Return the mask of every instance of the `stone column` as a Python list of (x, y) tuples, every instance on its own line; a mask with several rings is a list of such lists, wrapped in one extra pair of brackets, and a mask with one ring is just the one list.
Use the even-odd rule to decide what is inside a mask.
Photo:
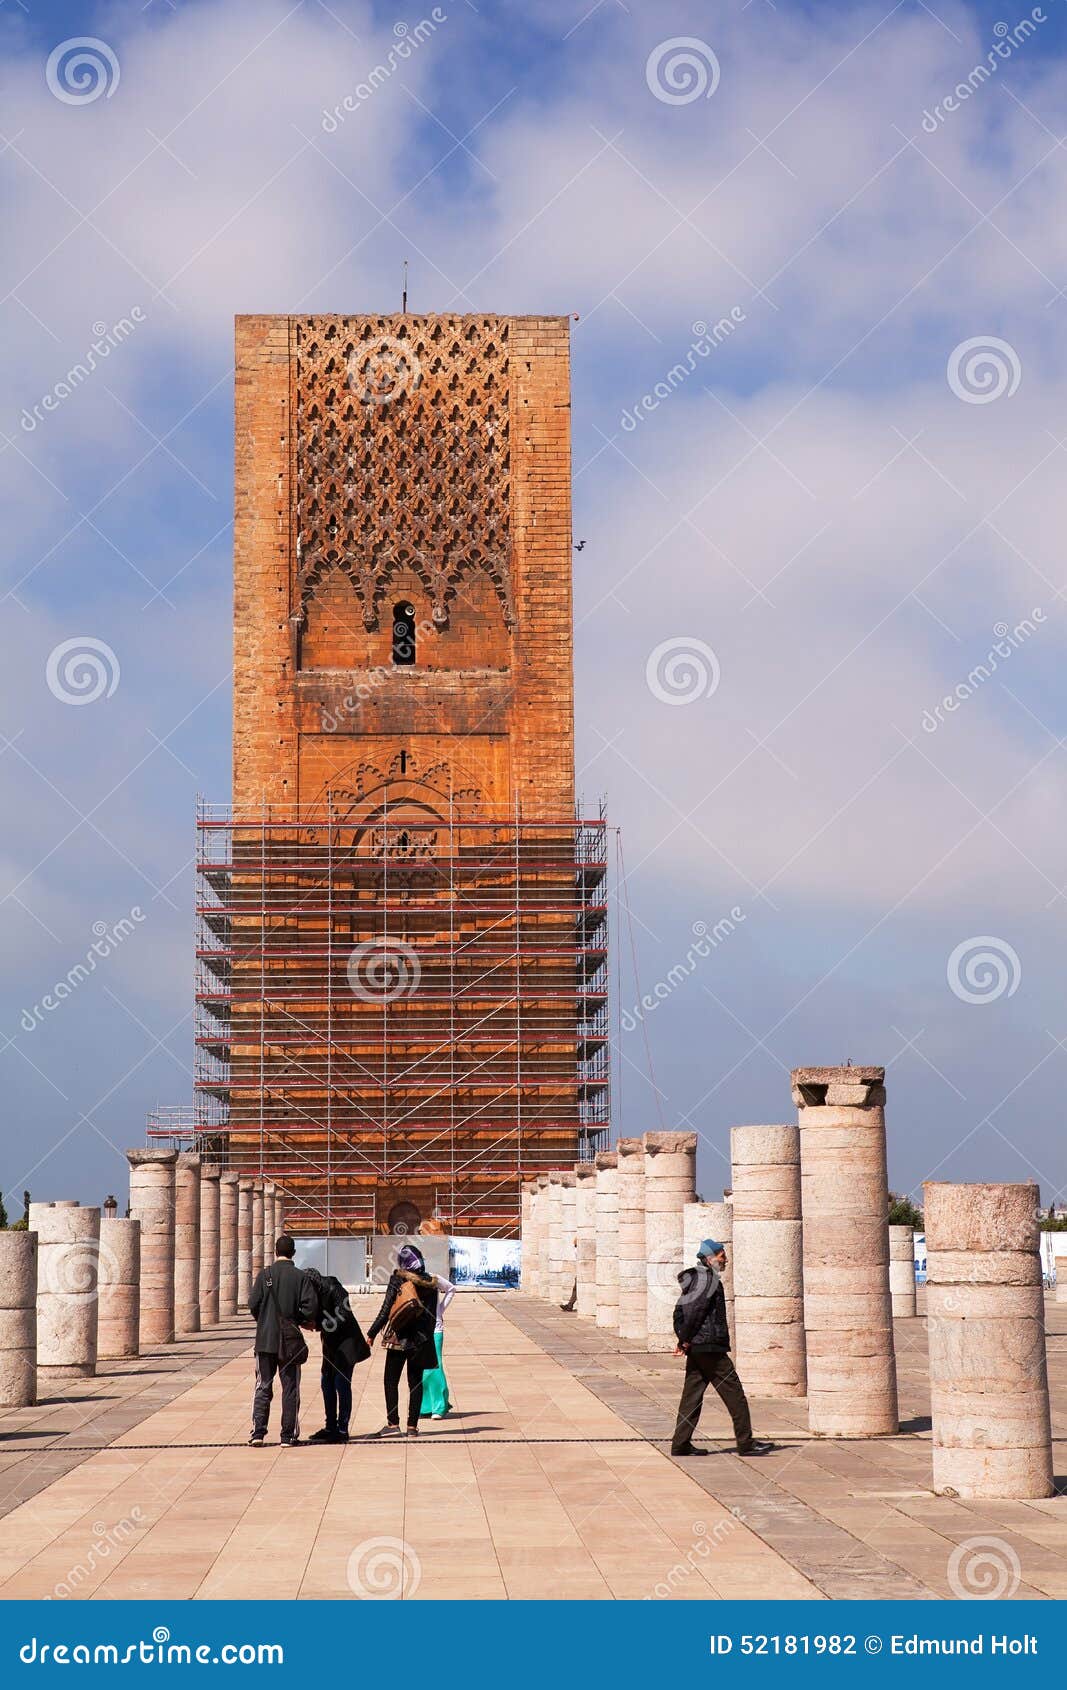
[(544, 1295), (547, 1302), (560, 1302), (559, 1287), (563, 1272), (562, 1250), (563, 1246), (562, 1191), (563, 1171), (557, 1170), (549, 1174), (547, 1191), (548, 1205), (548, 1278)]
[(551, 1276), (552, 1206), (553, 1200), (549, 1175), (540, 1175), (537, 1181), (539, 1190), (538, 1203), (539, 1216), (538, 1241), (538, 1268), (537, 1272), (538, 1296), (546, 1302), (551, 1298)]
[(37, 1311), (38, 1235), (32, 1231), (0, 1230), (0, 1408), (15, 1408), (35, 1405), (37, 1398)]
[(596, 1169), (594, 1163), (577, 1163), (575, 1169), (575, 1228), (577, 1240), (575, 1258), (575, 1281), (577, 1289), (576, 1313), (589, 1319), (596, 1319), (596, 1242), (595, 1219), (596, 1191)]
[(531, 1296), (537, 1296), (537, 1261), (538, 1243), (537, 1232), (538, 1220), (536, 1206), (537, 1184), (533, 1179), (523, 1183), (521, 1194), (521, 1269), (520, 1286), (524, 1293)]
[(141, 1222), (139, 1343), (141, 1351), (174, 1342), (175, 1229), (174, 1197), (177, 1151), (160, 1148), (145, 1148), (126, 1151), (130, 1165), (130, 1215)]
[(884, 1068), (800, 1068), (792, 1074), (793, 1096), (799, 1108), (804, 1266), (804, 1314), (807, 1337), (809, 1425), (814, 1435), (849, 1437), (888, 1435), (898, 1432), (897, 1391), (889, 1278)]
[(672, 1314), (679, 1294), (678, 1275), (684, 1265), (684, 1207), (695, 1199), (696, 1133), (651, 1132), (644, 1136), (645, 1266), (647, 1301), (647, 1340), (650, 1351), (672, 1351), (676, 1344)]
[(263, 1241), (264, 1183), (261, 1177), (255, 1177), (252, 1182), (251, 1192), (252, 1208), (250, 1247), (250, 1278), (253, 1282), (264, 1265)]
[(275, 1222), (276, 1187), (273, 1181), (264, 1182), (263, 1250), (264, 1265), (268, 1265), (275, 1260), (275, 1245), (278, 1234)]
[(889, 1268), (892, 1311), (894, 1318), (910, 1318), (916, 1316), (916, 1292), (914, 1250), (914, 1231), (912, 1226), (889, 1226)]
[(1036, 1184), (955, 1184), (931, 1182), (923, 1186), (927, 1253), (927, 1323), (929, 1344), (934, 1492), (969, 1499), (1030, 1499), (1054, 1494), (1040, 1245), (1037, 1217), (1039, 1194)]
[(98, 1330), (98, 1360), (114, 1360), (138, 1357), (140, 1349), (141, 1224), (139, 1220), (115, 1217), (103, 1217), (101, 1223), (98, 1285), (99, 1305)]
[(237, 1264), (236, 1300), (238, 1311), (246, 1311), (253, 1281), (253, 1178), (242, 1175), (238, 1181)]
[(219, 1318), (220, 1252), (220, 1185), (221, 1169), (216, 1165), (205, 1164), (201, 1166), (200, 1203), (199, 1311), (201, 1328), (216, 1324)]
[(98, 1338), (98, 1266), (100, 1246), (100, 1209), (68, 1202), (30, 1204), (29, 1230), (38, 1236), (37, 1331), (37, 1368), (41, 1382), (95, 1376)]
[(561, 1305), (569, 1302), (575, 1287), (576, 1261), (576, 1173), (572, 1170), (566, 1170), (561, 1174), (560, 1195), (560, 1249), (558, 1279), (553, 1292), (553, 1301)]
[(285, 1206), (284, 1194), (280, 1186), (276, 1186), (275, 1193), (274, 1224), (274, 1239), (286, 1231), (284, 1210)]
[(191, 1333), (200, 1331), (199, 1296), (200, 1226), (200, 1180), (201, 1158), (197, 1152), (180, 1152), (177, 1159), (175, 1184), (175, 1333)]
[(803, 1397), (806, 1390), (806, 1357), (803, 1315), (803, 1280), (799, 1128), (791, 1125), (745, 1125), (731, 1130), (733, 1237), (733, 1283), (735, 1302), (734, 1359), (747, 1392), (769, 1398)]
[(619, 1333), (621, 1337), (645, 1347), (648, 1340), (644, 1151), (642, 1139), (622, 1138), (616, 1143), (617, 1165), (618, 1232)]
[(1067, 1256), (1056, 1256), (1055, 1261), (1055, 1274), (1056, 1278), (1055, 1293), (1055, 1303), (1067, 1303)]
[(238, 1260), (238, 1229), (239, 1175), (230, 1169), (220, 1175), (219, 1193), (219, 1319), (232, 1317), (237, 1310)]
[(735, 1335), (735, 1315), (733, 1249), (733, 1207), (731, 1202), (707, 1203), (699, 1201), (685, 1205), (683, 1220), (683, 1266), (696, 1266), (698, 1247), (703, 1240), (710, 1238), (724, 1245), (727, 1253), (727, 1265), (722, 1277), (727, 1313), (727, 1319), (732, 1341)]
[(595, 1209), (596, 1247), (596, 1324), (608, 1330), (618, 1330), (619, 1285), (618, 1270), (618, 1160), (616, 1152), (600, 1152), (595, 1157), (596, 1181)]

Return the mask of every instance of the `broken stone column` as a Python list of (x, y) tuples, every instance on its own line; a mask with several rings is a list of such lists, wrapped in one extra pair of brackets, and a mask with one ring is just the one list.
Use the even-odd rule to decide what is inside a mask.
[(575, 1289), (576, 1253), (576, 1174), (573, 1169), (562, 1172), (560, 1188), (560, 1250), (558, 1275), (553, 1300), (560, 1305), (570, 1302)]
[(268, 1265), (275, 1260), (275, 1246), (278, 1234), (275, 1224), (276, 1190), (274, 1181), (264, 1181), (263, 1249), (263, 1265)]
[(619, 1286), (618, 1271), (618, 1223), (617, 1154), (613, 1152), (600, 1152), (595, 1157), (596, 1181), (595, 1210), (596, 1244), (596, 1324), (608, 1330), (617, 1330)]
[(253, 1178), (242, 1175), (238, 1181), (237, 1272), (236, 1298), (238, 1308), (243, 1312), (247, 1307), (253, 1282)]
[(923, 1187), (927, 1253), (927, 1297), (934, 1492), (969, 1499), (1034, 1499), (1054, 1494), (1040, 1243), (1037, 1216), (1039, 1196), (1037, 1184), (957, 1184), (930, 1182)]
[(893, 1225), (888, 1227), (889, 1239), (889, 1267), (892, 1310), (894, 1318), (910, 1318), (916, 1316), (916, 1292), (914, 1250), (914, 1229), (910, 1226)]
[(220, 1252), (220, 1184), (221, 1170), (217, 1165), (203, 1164), (201, 1168), (200, 1201), (199, 1311), (201, 1328), (216, 1324), (219, 1318)]
[(589, 1319), (594, 1319), (596, 1312), (596, 1241), (595, 1218), (596, 1190), (596, 1169), (593, 1163), (577, 1163), (575, 1169), (575, 1216), (576, 1250), (575, 1255), (576, 1313)]
[(140, 1353), (141, 1224), (136, 1218), (105, 1217), (101, 1220), (98, 1283), (98, 1360), (116, 1360), (137, 1357)]
[(803, 1311), (803, 1270), (799, 1128), (791, 1125), (745, 1125), (731, 1130), (734, 1312), (733, 1351), (738, 1371), (748, 1393), (769, 1398), (792, 1398), (806, 1395), (806, 1356)]
[(38, 1238), (35, 1231), (0, 1230), (0, 1408), (32, 1407), (37, 1401), (37, 1312)]
[(531, 1264), (534, 1240), (533, 1199), (533, 1185), (531, 1181), (527, 1181), (522, 1184), (520, 1193), (520, 1289), (527, 1295), (532, 1294), (535, 1274)]
[(697, 1266), (697, 1254), (700, 1243), (709, 1238), (725, 1246), (727, 1257), (726, 1270), (721, 1274), (726, 1304), (727, 1320), (732, 1342), (735, 1334), (734, 1274), (733, 1267), (733, 1207), (731, 1202), (698, 1202), (685, 1205), (683, 1220), (683, 1266)]
[(192, 1333), (200, 1330), (199, 1296), (201, 1158), (196, 1152), (180, 1152), (177, 1159), (175, 1181), (175, 1333)]
[(264, 1265), (263, 1237), (264, 1183), (261, 1176), (256, 1176), (252, 1181), (252, 1209), (250, 1251), (250, 1276), (252, 1283)]
[(175, 1231), (175, 1174), (178, 1152), (161, 1148), (145, 1148), (126, 1151), (130, 1165), (130, 1215), (141, 1222), (140, 1247), (141, 1257), (139, 1343), (141, 1352), (174, 1341)]
[(95, 1376), (98, 1339), (98, 1268), (100, 1245), (100, 1209), (67, 1202), (30, 1204), (29, 1230), (38, 1236), (37, 1326), (37, 1369), (40, 1382)]
[(792, 1074), (793, 1096), (799, 1110), (804, 1264), (804, 1320), (807, 1336), (809, 1427), (815, 1435), (841, 1437), (892, 1435), (899, 1429), (889, 1272), (884, 1069), (879, 1067), (800, 1068)]
[(227, 1170), (220, 1175), (219, 1186), (219, 1319), (232, 1317), (237, 1310), (238, 1262), (238, 1228), (239, 1176), (235, 1171)]
[(684, 1264), (684, 1207), (695, 1199), (696, 1133), (650, 1132), (644, 1136), (644, 1180), (647, 1342), (650, 1350), (670, 1352), (676, 1345), (672, 1314), (679, 1295), (678, 1276)]
[(1056, 1256), (1055, 1261), (1055, 1303), (1067, 1303), (1067, 1256)]
[(645, 1161), (643, 1140), (623, 1137), (616, 1144), (617, 1159), (619, 1332), (621, 1337), (642, 1346), (647, 1346), (648, 1336), (645, 1201)]
[(548, 1201), (548, 1271), (545, 1300), (551, 1303), (560, 1301), (559, 1288), (564, 1269), (562, 1253), (563, 1249), (562, 1190), (563, 1170), (556, 1170), (548, 1175), (547, 1195)]
[(552, 1200), (549, 1175), (542, 1175), (537, 1177), (538, 1195), (537, 1203), (539, 1217), (537, 1243), (538, 1256), (537, 1277), (537, 1295), (544, 1301), (549, 1301), (551, 1282), (551, 1236)]

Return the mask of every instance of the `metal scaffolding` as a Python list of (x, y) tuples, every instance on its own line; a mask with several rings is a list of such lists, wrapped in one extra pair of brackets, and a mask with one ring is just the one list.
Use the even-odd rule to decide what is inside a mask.
[[(395, 1225), (400, 1208), (448, 1232), (517, 1232), (521, 1180), (592, 1155), (606, 1141), (610, 1100), (605, 819), (565, 821), (485, 820), (455, 802), (444, 819), (412, 804), (365, 811), (347, 793), (314, 810), (267, 805), (257, 817), (198, 802), (195, 1126), (187, 1139), (234, 1168), (269, 1175), (285, 1192), (287, 1225), (305, 1233), (369, 1232)], [(172, 1137), (172, 1123), (159, 1120), (155, 1135)]]

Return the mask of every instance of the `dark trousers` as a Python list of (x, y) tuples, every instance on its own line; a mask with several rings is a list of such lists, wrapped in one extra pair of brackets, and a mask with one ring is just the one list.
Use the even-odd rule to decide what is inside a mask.
[(731, 1417), (738, 1453), (746, 1453), (753, 1441), (750, 1412), (743, 1387), (727, 1351), (702, 1350), (688, 1352), (682, 1393), (672, 1443), (672, 1453), (678, 1453), (690, 1445), (698, 1424), (707, 1386), (713, 1385)]
[(406, 1366), (409, 1397), (407, 1422), (408, 1426), (417, 1426), (421, 1409), (423, 1389), (423, 1367), (411, 1356), (400, 1350), (387, 1349), (385, 1353), (384, 1382), (385, 1401), (388, 1424), (399, 1425), (399, 1383)]
[(348, 1433), (352, 1404), (352, 1367), (339, 1360), (332, 1361), (323, 1357), (321, 1371), (321, 1386), (324, 1404), (326, 1430), (333, 1432)]
[(275, 1375), (279, 1375), (281, 1390), (281, 1437), (299, 1437), (300, 1381), (300, 1365), (288, 1365), (279, 1370), (277, 1354), (256, 1352), (256, 1379), (253, 1407), (253, 1435), (265, 1435), (267, 1430)]

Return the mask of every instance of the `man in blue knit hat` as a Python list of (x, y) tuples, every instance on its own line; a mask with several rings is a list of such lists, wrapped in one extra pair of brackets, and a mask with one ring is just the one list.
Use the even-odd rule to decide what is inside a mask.
[(724, 1244), (707, 1238), (699, 1244), (696, 1268), (687, 1268), (678, 1276), (681, 1292), (672, 1318), (678, 1345), (676, 1353), (686, 1356), (686, 1370), (671, 1451), (673, 1456), (703, 1456), (709, 1452), (692, 1444), (708, 1384), (714, 1387), (731, 1416), (738, 1455), (759, 1457), (774, 1449), (774, 1444), (753, 1439), (751, 1417), (745, 1393), (730, 1356), (730, 1337), (721, 1275), (727, 1264)]

